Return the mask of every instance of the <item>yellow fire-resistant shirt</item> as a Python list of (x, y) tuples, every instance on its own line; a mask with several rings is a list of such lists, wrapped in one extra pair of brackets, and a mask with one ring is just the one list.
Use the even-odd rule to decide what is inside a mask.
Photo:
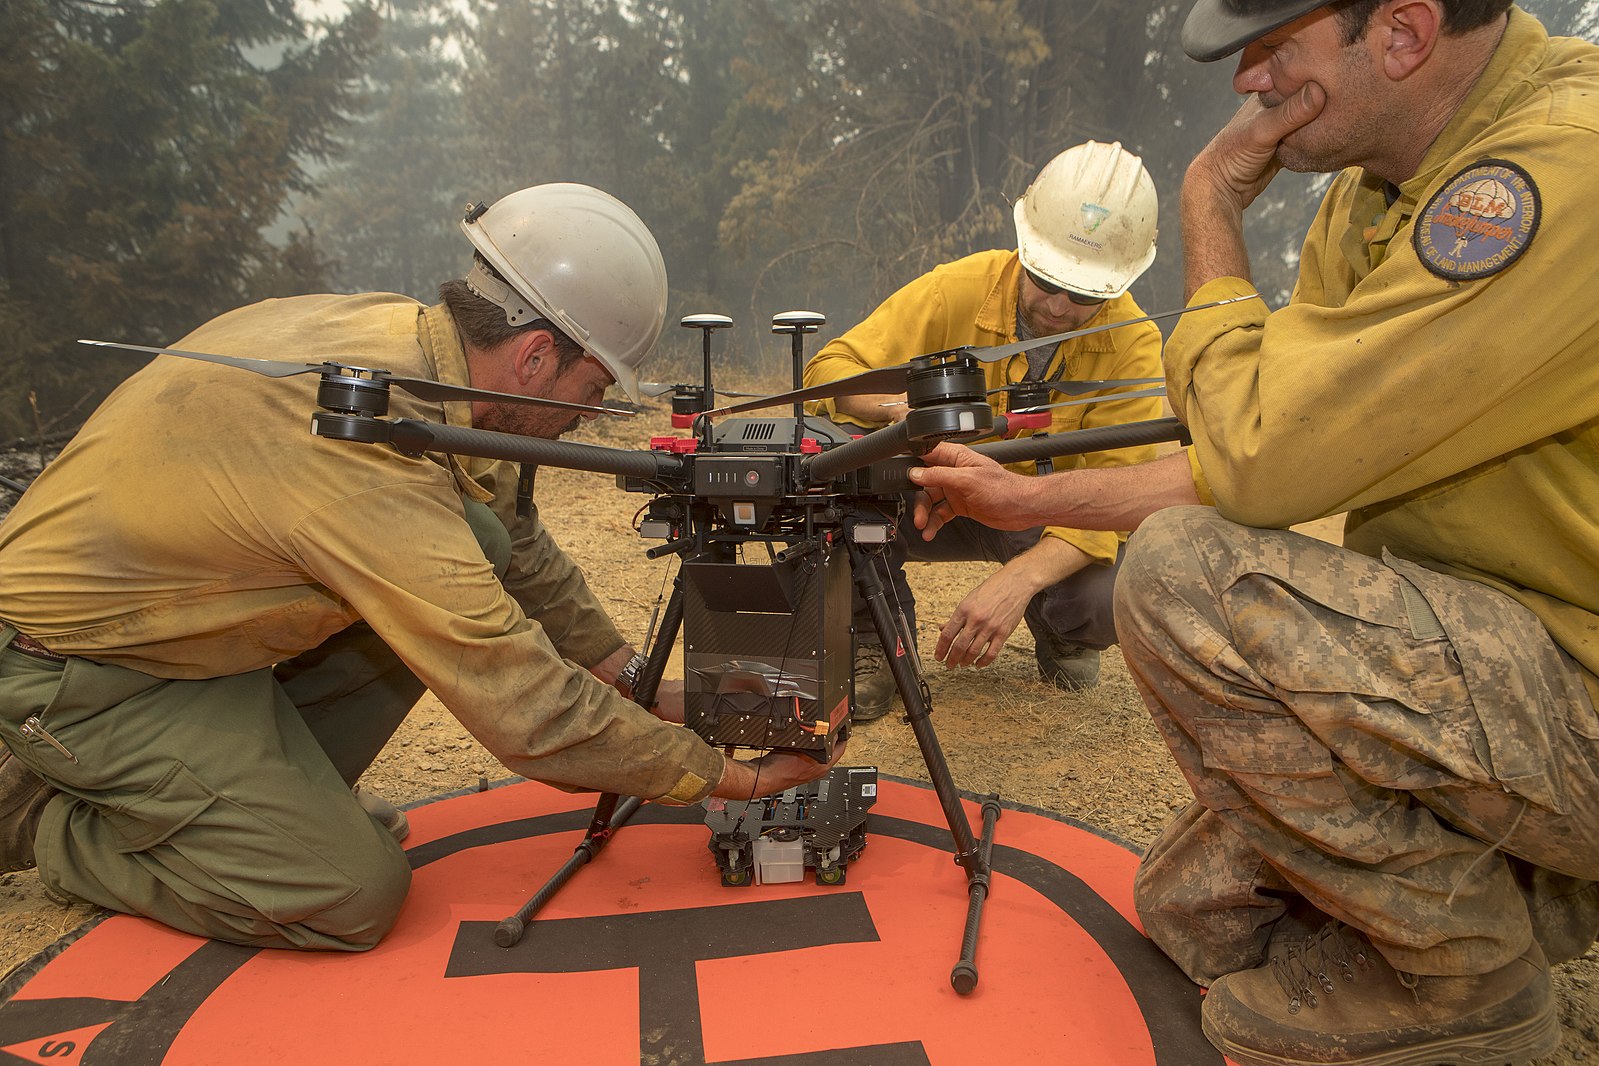
[[(882, 367), (908, 363), (913, 357), (964, 345), (991, 346), (1015, 342), (1020, 264), (1015, 251), (983, 251), (941, 266), (907, 284), (882, 303), (869, 317), (823, 347), (810, 361), (804, 373), (804, 386), (823, 384)], [(1160, 377), (1161, 336), (1151, 322), (1068, 340), (1057, 347), (1045, 375), (1046, 379), (1087, 380)], [(1052, 413), (1052, 433), (1153, 419), (1163, 414), (1158, 396), (1056, 408)], [(1154, 458), (1155, 447), (1144, 445), (1055, 459), (1055, 469), (1133, 465)], [(1115, 533), (1048, 527), (1045, 532), (1078, 547), (1097, 562), (1114, 562), (1121, 537)], [(988, 389), (1024, 380), (1029, 366), (1026, 353), (983, 365)], [(1143, 317), (1144, 313), (1129, 294), (1109, 300), (1084, 327)], [(838, 414), (832, 400), (816, 403), (817, 414), (860, 425), (859, 420)], [(1018, 472), (1032, 474), (1037, 470), (1031, 462), (1012, 465)], [(992, 398), (996, 414), (1004, 412), (1004, 394)], [(1051, 402), (1082, 397), (1057, 395)], [(1085, 395), (1113, 394), (1117, 389)]]
[[(357, 620), (365, 620), (489, 751), (518, 774), (558, 784), (688, 803), (704, 796), (719, 778), (723, 759), (690, 731), (660, 722), (586, 671), (625, 643), (572, 563), (536, 520), (514, 520), (515, 466), (468, 459), (474, 478), (443, 454), (410, 459), (388, 446), (330, 440), (310, 435), (319, 375), (271, 378), (212, 364), (161, 356), (118, 388), (0, 524), (0, 617), (57, 651), (176, 679), (228, 676), (269, 666), (310, 649)], [(469, 384), (464, 351), (449, 313), (393, 294), (268, 300), (218, 317), (174, 345), (189, 350), (294, 362), (331, 360), (454, 384)], [(502, 586), (464, 518), (462, 494), (489, 502), (512, 531), (514, 560)], [(469, 403), (429, 404), (390, 390), (390, 415), (469, 425)]]
[[(1599, 243), (1599, 47), (1576, 39), (1551, 39), (1533, 17), (1512, 8), (1507, 33), (1477, 85), (1390, 205), (1383, 182), (1355, 168), (1336, 178), (1304, 243), (1299, 279), (1290, 305), (1272, 314), (1256, 301), (1186, 315), (1165, 348), (1171, 402), (1193, 433), (1196, 482), (1226, 516), (1253, 526), (1278, 527), (1348, 510), (1346, 545), (1371, 556), (1382, 551), (1501, 590), (1537, 613), (1555, 640), (1588, 670), (1591, 690), (1599, 663), (1599, 307), (1591, 287)], [(1251, 291), (1244, 281), (1223, 278), (1200, 288), (1195, 304)]]

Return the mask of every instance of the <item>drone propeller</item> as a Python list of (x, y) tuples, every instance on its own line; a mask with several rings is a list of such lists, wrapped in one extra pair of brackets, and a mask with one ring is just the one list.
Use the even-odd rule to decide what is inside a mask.
[(448, 384), (426, 379), (395, 375), (383, 370), (369, 369), (328, 361), (317, 363), (289, 363), (100, 340), (80, 339), (79, 344), (179, 357), (229, 366), (269, 377), (280, 378), (316, 372), (327, 378), (367, 379), (383, 385), (393, 385), (425, 401), (440, 402), (456, 400), (502, 402), (628, 417), (633, 417), (635, 412), (620, 408), (587, 405), (545, 398), (498, 392)]
[[(1017, 382), (989, 390), (987, 394), (991, 396), (1003, 393), (1015, 393), (1033, 389), (1044, 389), (1069, 395), (1081, 395), (1106, 389), (1137, 385), (1163, 384), (1165, 379), (1161, 377), (1153, 378), (1080, 380), (1028, 381)], [(1119, 399), (1131, 394), (1118, 394), (1104, 399)]]
[(1018, 409), (1011, 414), (1028, 414), (1052, 410), (1063, 407), (1148, 397), (1163, 397), (1167, 394), (1164, 385), (1158, 387), (1123, 393), (1074, 399), (1045, 405), (1037, 405)]
[[(910, 362), (871, 370), (835, 381), (713, 410), (707, 414), (714, 417), (778, 405), (862, 394), (903, 392), (912, 367)], [(983, 347), (962, 347), (918, 357), (923, 360), (946, 356), (967, 356), (982, 362), (993, 362), (1034, 349), (1109, 330), (1177, 316), (1191, 312), (1259, 298), (1258, 293), (1244, 295), (1140, 317), (997, 346)]]
[(157, 354), (165, 354), (211, 362), (234, 367), (271, 377), (286, 377), (307, 373), (321, 368), (321, 364), (296, 364), (188, 351), (170, 348), (158, 348), (126, 343), (86, 339), (79, 339), (80, 344)]
[[(683, 388), (698, 388), (700, 387), (679, 383), (640, 382), (639, 387), (641, 394), (654, 398), (670, 393)], [(718, 387), (713, 391), (722, 396), (744, 398), (758, 397), (765, 394), (759, 393), (727, 390)]]

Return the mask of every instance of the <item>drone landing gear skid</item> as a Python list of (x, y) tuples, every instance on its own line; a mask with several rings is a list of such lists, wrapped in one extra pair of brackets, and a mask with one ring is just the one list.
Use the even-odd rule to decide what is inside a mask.
[[(983, 828), (980, 840), (972, 830), (931, 721), (930, 699), (915, 667), (914, 639), (889, 605), (881, 560), (853, 541), (846, 542), (856, 586), (869, 609), (873, 625), (885, 649), (912, 649), (906, 654), (889, 654), (888, 662), (906, 709), (908, 719), (953, 838), (956, 863), (966, 872), (968, 905), (959, 958), (950, 975), (951, 986), (961, 995), (972, 993), (978, 982), (976, 952), (982, 914), (989, 893), (992, 850), (1000, 807), (997, 796), (989, 796), (982, 804)], [(640, 806), (639, 798), (602, 794), (584, 837), (565, 864), (517, 913), (499, 923), (494, 936), (499, 947), (512, 947), (520, 941), (532, 919), (577, 870), (594, 858)], [(684, 581), (680, 570), (663, 616), (660, 632), (633, 696), (643, 706), (651, 706), (683, 619)], [(842, 884), (844, 863), (861, 849), (857, 840), (847, 843), (840, 863), (817, 870), (819, 883)], [(815, 790), (793, 790), (801, 807), (815, 806)], [(843, 769), (845, 780), (859, 768), (835, 768), (833, 778)], [(794, 806), (796, 801), (785, 793), (782, 806)], [(740, 883), (729, 879), (723, 865), (724, 884)]]

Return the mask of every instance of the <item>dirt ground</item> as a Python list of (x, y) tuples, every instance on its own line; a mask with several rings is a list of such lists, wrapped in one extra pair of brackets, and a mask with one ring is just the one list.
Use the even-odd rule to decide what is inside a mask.
[[(930, 660), (938, 629), (958, 600), (987, 572), (982, 564), (910, 564), (909, 577), (919, 601), (920, 645), (936, 712), (934, 720), (955, 781), (970, 793), (998, 792), (1010, 801), (1055, 811), (1097, 826), (1137, 847), (1149, 844), (1172, 813), (1184, 806), (1189, 792), (1153, 728), (1116, 650), (1104, 655), (1100, 686), (1083, 694), (1066, 694), (1038, 681), (1025, 625), (993, 665), (983, 670), (946, 670)], [(646, 497), (619, 492), (609, 476), (546, 469), (539, 471), (536, 495), (548, 527), (591, 576), (591, 583), (626, 635), (640, 640), (670, 571), (666, 563), (647, 561), (631, 523)], [(417, 708), (362, 781), (400, 805), (505, 776), (502, 768), (429, 696)], [(45, 898), (33, 873), (0, 876), (0, 974), (28, 959), (91, 916), (87, 906), (61, 906)], [(1599, 948), (1556, 969), (1563, 1030), (1562, 1047), (1541, 1066), (1599, 1062)], [(895, 714), (859, 727), (845, 759), (851, 764), (875, 765), (886, 774), (925, 780), (927, 775), (909, 727)], [(654, 405), (637, 420), (586, 427), (570, 439), (636, 447), (653, 434), (670, 433), (665, 406)], [(5, 476), (26, 479), (37, 462), (24, 454), (0, 465)], [(1336, 541), (1336, 523), (1323, 521), (1308, 531)], [(6, 494), (0, 510), (16, 497)]]

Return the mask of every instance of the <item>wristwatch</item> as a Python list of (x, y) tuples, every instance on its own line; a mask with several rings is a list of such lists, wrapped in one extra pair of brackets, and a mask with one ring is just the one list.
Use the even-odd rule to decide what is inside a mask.
[(616, 679), (616, 685), (624, 689), (630, 696), (636, 690), (638, 681), (642, 671), (648, 660), (643, 653), (635, 653), (619, 672)]

